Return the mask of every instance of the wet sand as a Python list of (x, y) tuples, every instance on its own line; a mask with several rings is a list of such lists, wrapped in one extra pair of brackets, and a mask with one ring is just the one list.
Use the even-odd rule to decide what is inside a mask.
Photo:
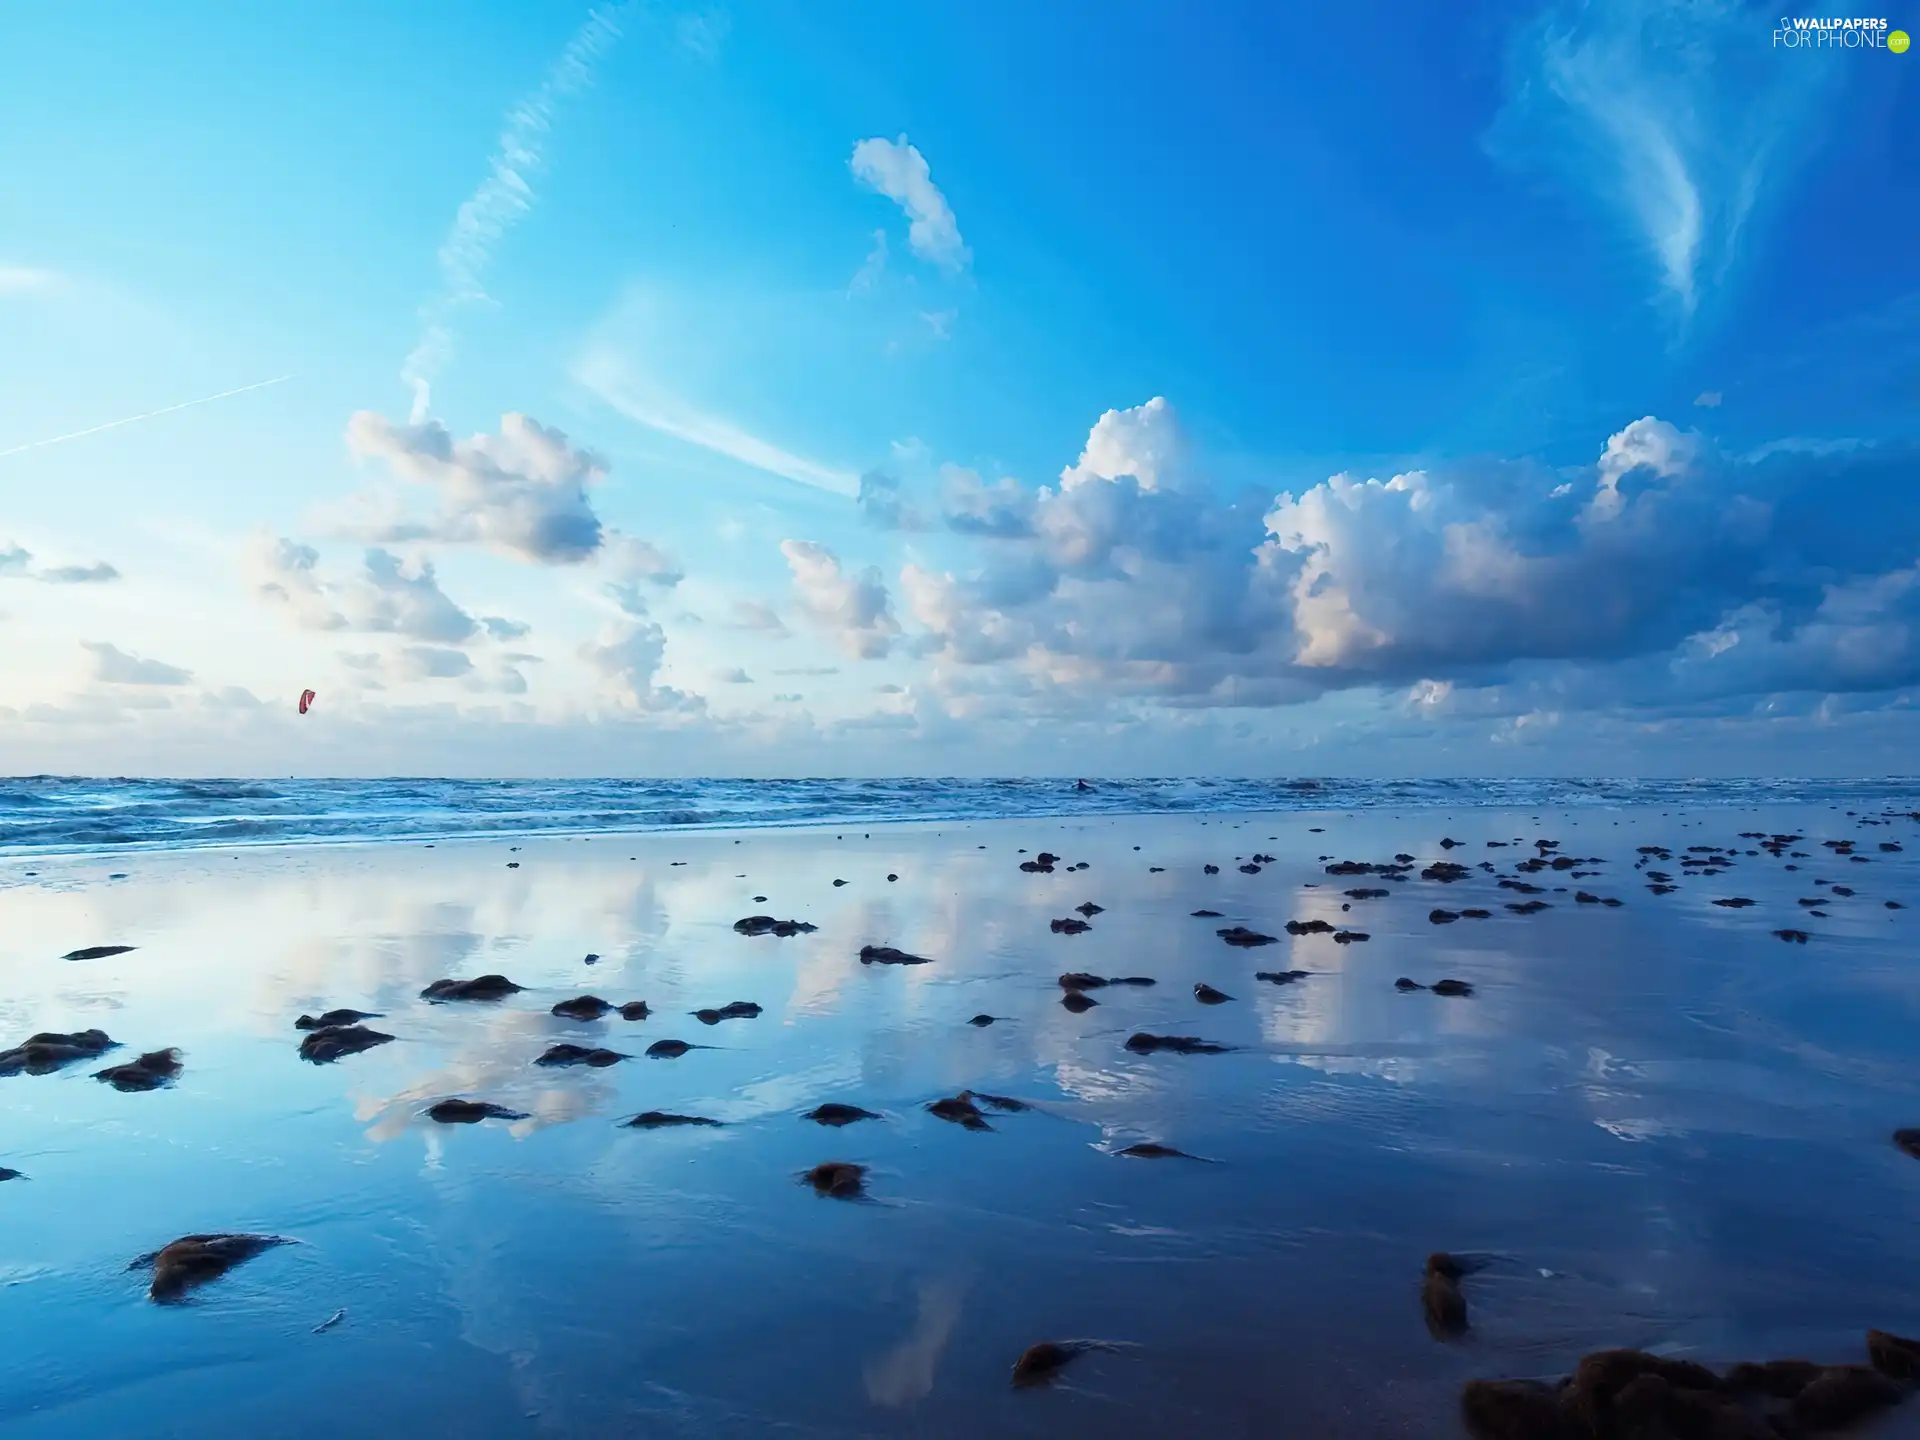
[[(1588, 1350), (1633, 1344), (1718, 1364), (1783, 1356), (1855, 1361), (1866, 1327), (1920, 1333), (1920, 1166), (1888, 1137), (1920, 1119), (1920, 827), (1785, 806), (1677, 815), (1644, 810), (1135, 818), (322, 847), (0, 860), (0, 1047), (39, 1031), (106, 1030), (124, 1048), (53, 1075), (0, 1077), (0, 1164), (25, 1173), (0, 1189), (0, 1423), (10, 1435), (1267, 1435), (1456, 1437), (1465, 1379), (1564, 1374)], [(127, 1262), (184, 1234), (248, 1230), (294, 1238), (165, 1308)], [(1423, 1264), (1437, 1250), (1487, 1261), (1462, 1281), (1472, 1327), (1460, 1342), (1436, 1342), (1422, 1318)], [(1604, 862), (1591, 877), (1528, 873), (1551, 908), (1523, 918), (1480, 861), (1510, 874), (1540, 836)], [(302, 1062), (294, 1018), (344, 1006), (395, 1040), (324, 1066)], [(1034, 1390), (1009, 1386), (1013, 1360), (1039, 1340), (1110, 1340)], [(122, 1094), (90, 1072), (175, 1046), (184, 1069), (163, 1089)], [(429, 982), (494, 972), (528, 988), (497, 1002), (425, 1003)], [(800, 1177), (828, 1159), (867, 1165), (864, 1201), (818, 1196)], [(493, 1102), (527, 1118), (440, 1126), (422, 1112), (449, 1096)], [(551, 1007), (582, 995), (649, 1003), (647, 1019), (566, 1020)], [(1129, 1053), (1136, 1031), (1218, 1041), (1226, 1054)], [(1327, 876), (1322, 859), (1383, 862), (1417, 856), (1407, 880)], [(1083, 1013), (1062, 1007), (1062, 972), (1159, 981), (1094, 989)], [(1749, 854), (1738, 832), (1799, 833), (1805, 859)], [(966, 1129), (924, 1108), (970, 1089), (990, 1129)], [(1652, 895), (1636, 847), (1670, 846), (1674, 893)], [(603, 1066), (533, 1063), (563, 1042), (633, 1057)], [(732, 924), (755, 913), (813, 923), (810, 934), (740, 936)], [(1683, 874), (1687, 845), (1737, 849), (1723, 875)], [(799, 1118), (827, 1101), (879, 1112), (839, 1129)], [(1920, 1400), (1861, 1434), (1920, 1436)], [(1395, 990), (1400, 977), (1469, 982), (1468, 998)], [(764, 1010), (709, 1026), (688, 1012), (740, 1001)], [(891, 946), (931, 964), (861, 964), (862, 946)], [(627, 1129), (643, 1110), (724, 1122)], [(1242, 950), (1214, 933), (1235, 924), (1279, 938)], [(1470, 867), (1454, 884), (1419, 879), (1439, 859)], [(1214, 1162), (1118, 1155), (1146, 1142)], [(1313, 918), (1370, 939), (1285, 931)], [(1018, 870), (1043, 849), (1062, 857), (1051, 875)], [(119, 943), (131, 952), (68, 962), (69, 951)], [(1091, 901), (1085, 934), (1050, 929)], [(647, 1059), (668, 1038), (707, 1048)], [(1861, 864), (1821, 848), (1852, 839)]]

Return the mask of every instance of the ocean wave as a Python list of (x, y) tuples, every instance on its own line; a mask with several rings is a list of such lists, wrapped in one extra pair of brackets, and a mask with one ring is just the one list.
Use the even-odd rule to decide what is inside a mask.
[(505, 780), (210, 780), (33, 776), (0, 780), (0, 855), (492, 836), (928, 821), (939, 822), (1048, 816), (1456, 808), (1726, 807), (1794, 803), (1910, 810), (1920, 806), (1920, 782), (1906, 777), (1872, 780), (1356, 780), (1316, 777), (1255, 780), (1176, 778), (1099, 781), (1084, 791), (1061, 779)]

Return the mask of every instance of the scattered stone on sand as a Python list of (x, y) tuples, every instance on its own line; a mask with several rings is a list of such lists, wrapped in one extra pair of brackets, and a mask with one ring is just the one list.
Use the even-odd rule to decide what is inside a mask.
[(1043, 851), (1032, 860), (1021, 862), (1019, 869), (1027, 873), (1051, 873), (1061, 857)]
[(852, 1162), (830, 1161), (815, 1165), (803, 1178), (819, 1195), (834, 1198), (851, 1199), (860, 1197), (864, 1192), (867, 1167)]
[(498, 974), (489, 974), (467, 980), (445, 979), (435, 981), (420, 992), (422, 998), (432, 1001), (496, 1001), (521, 991), (523, 987)]
[(1277, 937), (1263, 934), (1241, 926), (1231, 926), (1215, 932), (1229, 945), (1241, 948), (1252, 948), (1276, 943)]
[(1015, 1362), (1012, 1372), (1012, 1385), (1016, 1388), (1027, 1388), (1049, 1383), (1063, 1367), (1079, 1355), (1095, 1350), (1110, 1350), (1116, 1347), (1106, 1342), (1082, 1340), (1059, 1342), (1040, 1342), (1028, 1348)]
[(1194, 985), (1194, 996), (1200, 1003), (1212, 1005), (1225, 1003), (1235, 998), (1203, 982)]
[(649, 1110), (638, 1114), (621, 1123), (622, 1128), (638, 1128), (649, 1129), (691, 1126), (698, 1127), (720, 1127), (722, 1122), (706, 1117), (692, 1116), (654, 1110)]
[(932, 1115), (972, 1130), (988, 1130), (992, 1128), (972, 1100), (963, 1095), (939, 1099), (925, 1107)]
[(130, 952), (138, 947), (123, 945), (106, 945), (80, 948), (65, 954), (61, 958), (66, 961), (81, 961), (105, 958)]
[(1192, 1037), (1155, 1035), (1148, 1032), (1137, 1032), (1125, 1042), (1125, 1048), (1135, 1053), (1144, 1054), (1164, 1051), (1182, 1054), (1202, 1054), (1225, 1053), (1229, 1047)]
[(1920, 1159), (1920, 1128), (1908, 1127), (1896, 1130), (1893, 1134), (1893, 1141), (1896, 1146), (1911, 1157)]
[(1456, 862), (1446, 861), (1438, 861), (1419, 872), (1423, 880), (1451, 883), (1468, 877), (1471, 872), (1469, 868)]
[(596, 1021), (615, 1007), (609, 1002), (594, 995), (585, 995), (556, 1003), (551, 1009), (551, 1013), (559, 1017), (585, 1021)]
[(1434, 994), (1441, 996), (1464, 997), (1474, 993), (1470, 983), (1454, 979), (1441, 979), (1431, 987)]
[(1457, 1338), (1469, 1329), (1467, 1305), (1459, 1283), (1468, 1270), (1460, 1261), (1446, 1252), (1436, 1252), (1427, 1258), (1422, 1293), (1422, 1305), (1428, 1329), (1437, 1339)]
[(526, 1119), (526, 1115), (491, 1102), (481, 1102), (458, 1098), (451, 1098), (437, 1102), (425, 1112), (428, 1118), (443, 1124), (473, 1124), (489, 1118), (512, 1120)]
[(826, 1102), (805, 1113), (804, 1118), (825, 1125), (840, 1127), (865, 1119), (880, 1119), (880, 1115), (856, 1106), (839, 1102)]
[(9, 1167), (0, 1166), (0, 1182), (22, 1178), (26, 1178), (22, 1172)]
[(1083, 972), (1067, 972), (1058, 977), (1058, 983), (1063, 990), (1082, 990), (1102, 988), (1110, 983), (1106, 978)]
[(1497, 882), (1499, 888), (1509, 889), (1521, 894), (1535, 895), (1544, 893), (1544, 887), (1509, 878), (1503, 878)]
[(1453, 923), (1461, 917), (1458, 912), (1437, 908), (1430, 911), (1429, 918), (1430, 923), (1438, 925)]
[(327, 1026), (312, 1030), (302, 1038), (299, 1048), (300, 1058), (316, 1064), (325, 1064), (391, 1042), (395, 1036), (356, 1024)]
[(1906, 908), (1904, 904), (1895, 900), (1888, 900), (1884, 902), (1884, 907), (1891, 910), (1898, 910)]
[(1061, 1005), (1073, 1013), (1082, 1013), (1096, 1006), (1100, 1003), (1080, 990), (1071, 990), (1061, 997)]
[(550, 1067), (565, 1067), (584, 1065), (596, 1068), (604, 1068), (630, 1057), (606, 1048), (590, 1047), (567, 1043), (560, 1043), (552, 1046), (536, 1059), (535, 1064)]
[(1034, 1107), (1029, 1103), (1014, 1097), (969, 1090), (961, 1091), (957, 1098), (974, 1103), (983, 1102), (991, 1108), (1006, 1113), (1021, 1113), (1031, 1111)]
[(1284, 972), (1257, 971), (1255, 976), (1256, 980), (1277, 984), (1287, 984), (1306, 977), (1310, 972), (1293, 970)]
[[(1289, 935), (1297, 936), (1313, 934), (1333, 934), (1337, 928), (1329, 922), (1317, 918), (1303, 921), (1294, 920), (1286, 922), (1284, 927)], [(1230, 939), (1228, 943), (1240, 943)]]
[(648, 1058), (679, 1058), (694, 1048), (698, 1048), (689, 1043), (675, 1039), (663, 1039), (648, 1046), (645, 1053)]
[(757, 1018), (762, 1012), (762, 1007), (753, 1002), (735, 1001), (724, 1006), (703, 1008), (690, 1013), (704, 1024), (715, 1025), (726, 1019), (747, 1018)]
[(589, 965), (597, 964), (601, 957), (598, 953), (589, 953), (583, 957), (583, 963)]
[(736, 921), (733, 927), (737, 933), (748, 936), (771, 935), (785, 937), (816, 931), (817, 927), (809, 923), (790, 919), (782, 920), (769, 915), (753, 915)]
[(1385, 898), (1391, 893), (1387, 889), (1372, 887), (1362, 887), (1347, 890), (1343, 893), (1352, 900), (1363, 900)]
[(1088, 918), (1104, 912), (1104, 907), (1092, 902), (1086, 902), (1074, 908), (1081, 915)]
[(314, 1030), (355, 1025), (364, 1020), (375, 1018), (383, 1018), (379, 1012), (360, 1012), (346, 1007), (327, 1011), (317, 1017), (303, 1014), (294, 1021), (295, 1028), (301, 1030)]
[(836, 878), (831, 883), (834, 888), (838, 888), (846, 886), (849, 882), (844, 879)]
[(151, 1091), (170, 1084), (181, 1072), (180, 1050), (171, 1047), (143, 1054), (134, 1060), (96, 1072), (94, 1077), (121, 1091), (131, 1093)]
[(19, 1045), (0, 1052), (0, 1077), (22, 1073), (41, 1075), (52, 1073), (75, 1061), (96, 1058), (118, 1045), (102, 1030), (92, 1028), (79, 1032), (37, 1032)]
[(983, 1028), (995, 1024), (996, 1018), (989, 1014), (981, 1013), (974, 1016), (968, 1021), (970, 1025)]
[(1182, 1159), (1200, 1159), (1176, 1148), (1154, 1142), (1142, 1142), (1113, 1152), (1116, 1156), (1130, 1158), (1159, 1159), (1175, 1158)]
[(1522, 915), (1531, 915), (1539, 913), (1551, 907), (1548, 903), (1537, 899), (1523, 902), (1509, 902), (1505, 908), (1511, 912)]
[(626, 1003), (618, 1007), (622, 1020), (633, 1021), (647, 1020), (651, 1012), (648, 1003), (644, 1001), (635, 1001)]
[(1395, 980), (1395, 988), (1403, 993), (1428, 989), (1425, 985), (1403, 976)]
[(1370, 941), (1371, 935), (1367, 932), (1363, 932), (1343, 929), (1335, 931), (1332, 938), (1338, 944), (1347, 944)]
[(1255, 875), (1261, 873), (1261, 865), (1250, 863), (1243, 863), (1237, 867), (1240, 872), (1249, 875)]
[(1716, 899), (1711, 902), (1715, 906), (1725, 908), (1747, 908), (1757, 903), (1750, 898), (1742, 896)]
[(175, 1240), (158, 1251), (138, 1257), (128, 1268), (152, 1268), (149, 1298), (162, 1303), (182, 1298), (187, 1292), (224, 1275), (228, 1271), (271, 1248), (294, 1242), (286, 1237), (240, 1233), (194, 1234)]
[(932, 963), (929, 958), (917, 956), (890, 946), (867, 945), (862, 947), (859, 958), (862, 964), (913, 965)]
[(1203, 866), (1203, 872), (1208, 875), (1216, 875), (1220, 873), (1219, 865), (1209, 863)]
[(1807, 931), (1789, 928), (1782, 928), (1771, 932), (1778, 938), (1788, 943), (1807, 944), (1810, 937)]
[(1050, 921), (1050, 930), (1056, 934), (1079, 934), (1088, 932), (1092, 928), (1085, 920), (1070, 918), (1057, 918)]
[(1190, 912), (1192, 918), (1220, 918), (1221, 913), (1215, 910), (1203, 908)]
[(1870, 1329), (1865, 1336), (1870, 1363), (1882, 1373), (1896, 1379), (1906, 1381), (1920, 1381), (1920, 1342), (1876, 1329)]
[(506, 862), (506, 868), (520, 868), (520, 862)]
[(1481, 908), (1468, 908), (1459, 912), (1462, 919), (1483, 920), (1491, 918), (1491, 912)]

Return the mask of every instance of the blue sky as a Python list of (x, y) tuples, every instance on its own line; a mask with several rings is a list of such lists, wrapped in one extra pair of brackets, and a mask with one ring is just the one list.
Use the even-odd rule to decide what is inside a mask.
[(0, 132), (12, 137), (0, 202), (0, 752), (11, 771), (219, 773), (1816, 773), (1911, 770), (1920, 679), (1920, 283), (1917, 58), (1880, 49), (1781, 50), (1757, 7), (1625, 0), (1604, 5), (1123, 5), (329, 6), (17, 7), (0, 20)]

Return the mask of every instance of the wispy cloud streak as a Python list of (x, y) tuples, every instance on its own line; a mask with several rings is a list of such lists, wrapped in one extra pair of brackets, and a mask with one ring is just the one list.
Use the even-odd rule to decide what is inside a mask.
[(11, 456), (63, 443), (160, 416), (283, 383), (296, 377), (289, 374), (210, 395), (107, 422), (74, 432), (25, 443), (0, 451), (0, 458)]
[(420, 424), (428, 417), (432, 383), (452, 353), (452, 319), (459, 310), (487, 299), (481, 279), (502, 236), (530, 211), (535, 198), (530, 178), (543, 164), (543, 145), (560, 101), (592, 84), (595, 63), (621, 36), (619, 21), (635, 7), (627, 2), (594, 9), (549, 70), (539, 87), (510, 109), (484, 181), (462, 205), (437, 255), (442, 283), (441, 293), (422, 307), (423, 333), (402, 367), (401, 377), (413, 389), (412, 423)]

